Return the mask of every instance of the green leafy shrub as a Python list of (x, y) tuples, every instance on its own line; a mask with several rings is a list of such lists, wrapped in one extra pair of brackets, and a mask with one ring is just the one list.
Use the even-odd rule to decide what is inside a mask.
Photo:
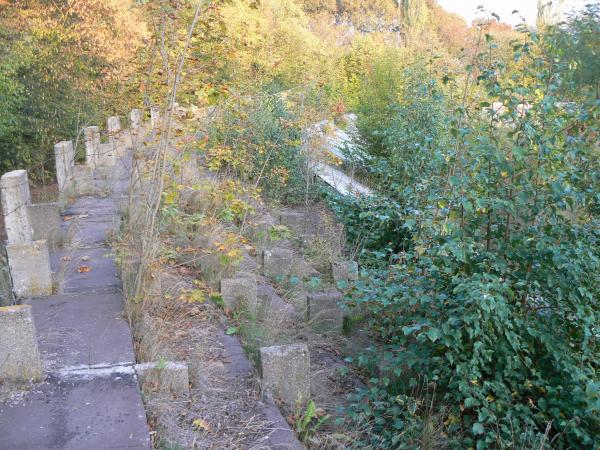
[(236, 103), (231, 103), (211, 130), (212, 141), (207, 153), (210, 168), (212, 162), (215, 169), (231, 170), (237, 175), (254, 182), (262, 188), (267, 197), (285, 203), (297, 203), (304, 199), (306, 191), (306, 163), (301, 152), (301, 130), (295, 118), (285, 107), (282, 101), (275, 95), (261, 95), (252, 99), (242, 99)]
[(387, 198), (379, 196), (361, 197), (344, 196), (331, 189), (327, 188), (323, 190), (323, 194), (330, 207), (344, 226), (347, 238), (353, 248), (360, 250), (366, 250), (365, 254), (374, 251), (376, 256), (382, 257), (398, 251), (407, 245), (409, 236), (404, 221), (403, 208), (397, 203)]
[[(373, 264), (355, 285), (352, 299), (368, 311), (370, 327), (379, 344), (356, 361), (368, 371), (387, 364), (388, 374), (375, 373), (370, 388), (360, 394), (348, 412), (353, 421), (367, 422), (371, 429), (362, 445), (372, 448), (414, 448), (414, 442), (431, 432), (422, 416), (406, 410), (407, 399), (418, 402), (410, 390), (425, 378), (436, 386), (435, 400), (444, 407), (444, 426), (437, 432), (448, 437), (448, 445), (457, 448), (551, 448), (597, 448), (600, 443), (600, 394), (598, 374), (598, 299), (600, 295), (600, 219), (597, 208), (600, 189), (600, 162), (595, 141), (599, 130), (600, 106), (592, 96), (582, 100), (575, 108), (564, 108), (557, 93), (569, 91), (559, 74), (569, 70), (569, 58), (563, 59), (551, 39), (542, 44), (534, 33), (524, 42), (515, 43), (515, 59), (524, 62), (518, 72), (496, 64), (483, 51), (476, 60), (478, 81), (491, 99), (501, 101), (508, 111), (502, 116), (480, 111), (491, 103), (457, 105), (450, 122), (448, 145), (431, 146), (434, 161), (443, 161), (434, 172), (423, 171), (425, 189), (400, 197), (405, 204), (402, 228), (410, 230), (410, 243), (392, 258), (393, 264)], [(534, 104), (527, 113), (521, 109), (525, 98)], [(488, 52), (494, 53), (494, 41), (487, 37)], [(390, 178), (396, 176), (397, 166), (390, 164)], [(337, 209), (352, 220), (353, 214)], [(382, 202), (381, 212), (391, 205)]]

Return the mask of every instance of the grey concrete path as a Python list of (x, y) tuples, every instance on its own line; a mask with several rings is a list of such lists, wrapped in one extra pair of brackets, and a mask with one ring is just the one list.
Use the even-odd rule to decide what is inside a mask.
[(133, 366), (135, 359), (131, 332), (124, 315), (124, 302), (117, 266), (107, 239), (118, 224), (119, 212), (114, 199), (124, 192), (126, 184), (125, 169), (128, 163), (124, 159), (112, 173), (121, 174), (111, 179), (113, 198), (87, 197), (79, 198), (64, 213), (70, 220), (64, 222), (64, 226), (73, 226), (71, 245), (51, 254), (51, 264), (58, 282), (58, 295), (26, 300), (32, 307), (45, 374), (44, 382), (34, 385), (32, 390), (10, 402), (0, 404), (0, 450), (65, 449), (81, 450), (110, 449), (151, 449), (151, 443), (143, 404)]

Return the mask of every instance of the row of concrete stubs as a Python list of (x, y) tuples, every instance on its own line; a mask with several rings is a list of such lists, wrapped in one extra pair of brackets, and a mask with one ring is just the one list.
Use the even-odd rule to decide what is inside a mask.
[[(89, 126), (83, 130), (85, 142), (85, 163), (76, 165), (75, 148), (72, 141), (61, 141), (54, 146), (56, 177), (59, 193), (58, 202), (36, 204), (32, 202), (27, 170), (16, 170), (3, 174), (0, 180), (0, 195), (7, 239), (5, 247), (12, 289), (16, 299), (51, 296), (54, 289), (50, 257), (50, 249), (63, 244), (66, 237), (61, 229), (61, 211), (77, 196), (98, 194), (99, 187), (93, 171), (114, 166), (124, 146), (119, 144), (124, 140), (119, 117), (115, 116), (107, 119), (108, 142), (101, 143), (100, 130), (98, 126)], [(42, 377), (42, 369), (30, 307), (26, 305), (8, 305), (0, 308), (0, 380), (24, 381)], [(133, 109), (130, 114), (130, 131), (131, 139), (139, 133), (142, 128), (143, 111), (139, 109)], [(155, 131), (160, 125), (160, 108), (152, 107), (151, 112), (151, 126)]]
[[(264, 300), (262, 305), (255, 273), (243, 270), (231, 278), (220, 279), (220, 292), (225, 308), (232, 310), (241, 308), (249, 312), (252, 316), (257, 317), (263, 313), (267, 316), (277, 317), (283, 315), (294, 321), (306, 322), (317, 329), (338, 333), (342, 331), (344, 319), (344, 313), (340, 306), (343, 296), (341, 292), (335, 289), (318, 292), (307, 293), (303, 300), (293, 306), (282, 301)], [(299, 408), (304, 408), (311, 397), (311, 366), (309, 349), (306, 343), (291, 343), (293, 344), (275, 345), (260, 348), (260, 359), (263, 387), (265, 392), (282, 401), (288, 411), (296, 412)], [(263, 248), (261, 258), (262, 273), (267, 279), (282, 280), (288, 279), (296, 273), (302, 272), (306, 275), (315, 272), (290, 248), (269, 247)], [(337, 282), (342, 280), (347, 281), (358, 279), (358, 267), (355, 261), (340, 261), (332, 264), (331, 270), (333, 279)], [(280, 214), (280, 223), (290, 225), (294, 221), (303, 226), (305, 219), (301, 213), (288, 213)], [(266, 311), (261, 310), (266, 306)]]

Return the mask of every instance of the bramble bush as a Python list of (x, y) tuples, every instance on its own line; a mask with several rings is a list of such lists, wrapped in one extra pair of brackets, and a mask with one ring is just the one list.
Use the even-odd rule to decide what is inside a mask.
[[(597, 208), (600, 189), (600, 160), (596, 143), (599, 130), (600, 104), (593, 94), (577, 85), (577, 77), (569, 76), (573, 66), (568, 54), (560, 52), (551, 32), (542, 37), (531, 32), (514, 44), (514, 58), (524, 70), (515, 71), (494, 59), (494, 39), (482, 34), (485, 47), (469, 66), (464, 88), (467, 93), (473, 80), (486, 90), (489, 101), (456, 106), (449, 123), (447, 143), (438, 145), (432, 132), (429, 151), (436, 164), (436, 171), (422, 170), (423, 190), (398, 190), (396, 201), (402, 206), (405, 235), (410, 241), (389, 265), (367, 264), (351, 298), (369, 311), (369, 325), (379, 345), (356, 360), (368, 370), (384, 364), (391, 369), (372, 381), (370, 388), (357, 395), (348, 415), (352, 420), (370, 425), (368, 437), (357, 445), (369, 448), (412, 448), (432, 429), (414, 406), (421, 401), (410, 394), (423, 380), (435, 386), (435, 402), (439, 404), (444, 426), (435, 431), (446, 439), (446, 445), (457, 448), (597, 448), (600, 444), (600, 383), (598, 377), (598, 299), (600, 295), (600, 219)], [(421, 124), (390, 121), (390, 136), (429, 123), (433, 116), (426, 114)], [(508, 110), (501, 115), (487, 111), (492, 101), (501, 101)], [(577, 99), (575, 106), (565, 107), (563, 101)], [(533, 106), (525, 113), (520, 106), (527, 102)]]

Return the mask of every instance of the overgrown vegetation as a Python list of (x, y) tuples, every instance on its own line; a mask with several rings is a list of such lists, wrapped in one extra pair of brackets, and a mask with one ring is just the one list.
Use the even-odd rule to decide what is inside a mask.
[[(378, 121), (377, 144), (366, 144), (376, 160), (382, 156), (384, 161), (376, 165), (377, 178), (382, 180), (387, 192), (403, 206), (404, 250), (393, 255), (391, 264), (369, 264), (374, 257), (389, 256), (389, 246), (368, 254), (362, 280), (356, 284), (352, 301), (364, 305), (370, 312), (369, 324), (378, 340), (371, 353), (357, 359), (360, 365), (373, 369), (383, 362), (392, 369), (363, 394), (349, 413), (354, 420), (370, 422), (373, 427), (365, 446), (408, 449), (412, 432), (429, 433), (424, 417), (405, 405), (421, 401), (410, 394), (423, 378), (437, 389), (433, 399), (441, 405), (444, 426), (438, 432), (448, 436), (448, 445), (460, 447), (592, 448), (598, 445), (599, 422), (598, 355), (598, 274), (600, 259), (598, 243), (598, 106), (595, 90), (598, 76), (586, 79), (576, 61), (580, 52), (570, 52), (566, 32), (588, 27), (594, 13), (598, 32), (598, 9), (594, 8), (562, 29), (549, 29), (545, 34), (527, 33), (513, 44), (513, 60), (497, 62), (495, 40), (482, 29), (481, 48), (475, 55), (460, 86), (463, 98), (446, 120), (433, 106), (439, 104), (439, 91), (431, 90), (410, 89), (389, 105), (391, 121)], [(497, 114), (489, 109), (498, 100), (506, 110)], [(342, 214), (342, 218), (352, 228), (355, 214)], [(371, 216), (383, 210), (374, 205)], [(451, 86), (444, 101), (451, 102)]]
[[(367, 328), (371, 345), (348, 359), (367, 376), (368, 388), (356, 392), (343, 420), (358, 432), (351, 439), (356, 448), (595, 448), (600, 445), (600, 382), (598, 378), (598, 310), (600, 262), (599, 79), (600, 7), (592, 5), (560, 25), (514, 30), (491, 17), (471, 28), (430, 1), (239, 0), (207, 2), (200, 17), (188, 1), (104, 2), (0, 2), (0, 102), (6, 110), (0, 117), (0, 167), (50, 168), (52, 143), (74, 135), (91, 119), (120, 109), (141, 91), (145, 103), (184, 107), (186, 124), (172, 133), (195, 138), (172, 150), (178, 162), (168, 161), (173, 173), (146, 167), (162, 183), (152, 198), (160, 220), (151, 232), (171, 232), (172, 245), (159, 256), (201, 270), (210, 283), (239, 262), (246, 244), (242, 232), (259, 194), (278, 205), (310, 202), (316, 194), (309, 164), (323, 156), (307, 146), (304, 131), (313, 123), (352, 112), (358, 115), (354, 143), (362, 156), (352, 168), (377, 191), (376, 197), (344, 198), (326, 189), (325, 198), (344, 226), (351, 252), (358, 255), (362, 273), (346, 297), (351, 311), (361, 311), (353, 326)], [(199, 160), (214, 178), (207, 186), (193, 184), (182, 174)], [(300, 433), (309, 436), (321, 425), (314, 403), (296, 423)], [(194, 238), (219, 222), (223, 227), (214, 241), (191, 245)], [(289, 239), (289, 229), (271, 228), (272, 239)], [(203, 284), (188, 294), (210, 298), (211, 290)], [(203, 248), (207, 254), (186, 255), (186, 248)], [(211, 274), (202, 264), (207, 258), (217, 269)]]

